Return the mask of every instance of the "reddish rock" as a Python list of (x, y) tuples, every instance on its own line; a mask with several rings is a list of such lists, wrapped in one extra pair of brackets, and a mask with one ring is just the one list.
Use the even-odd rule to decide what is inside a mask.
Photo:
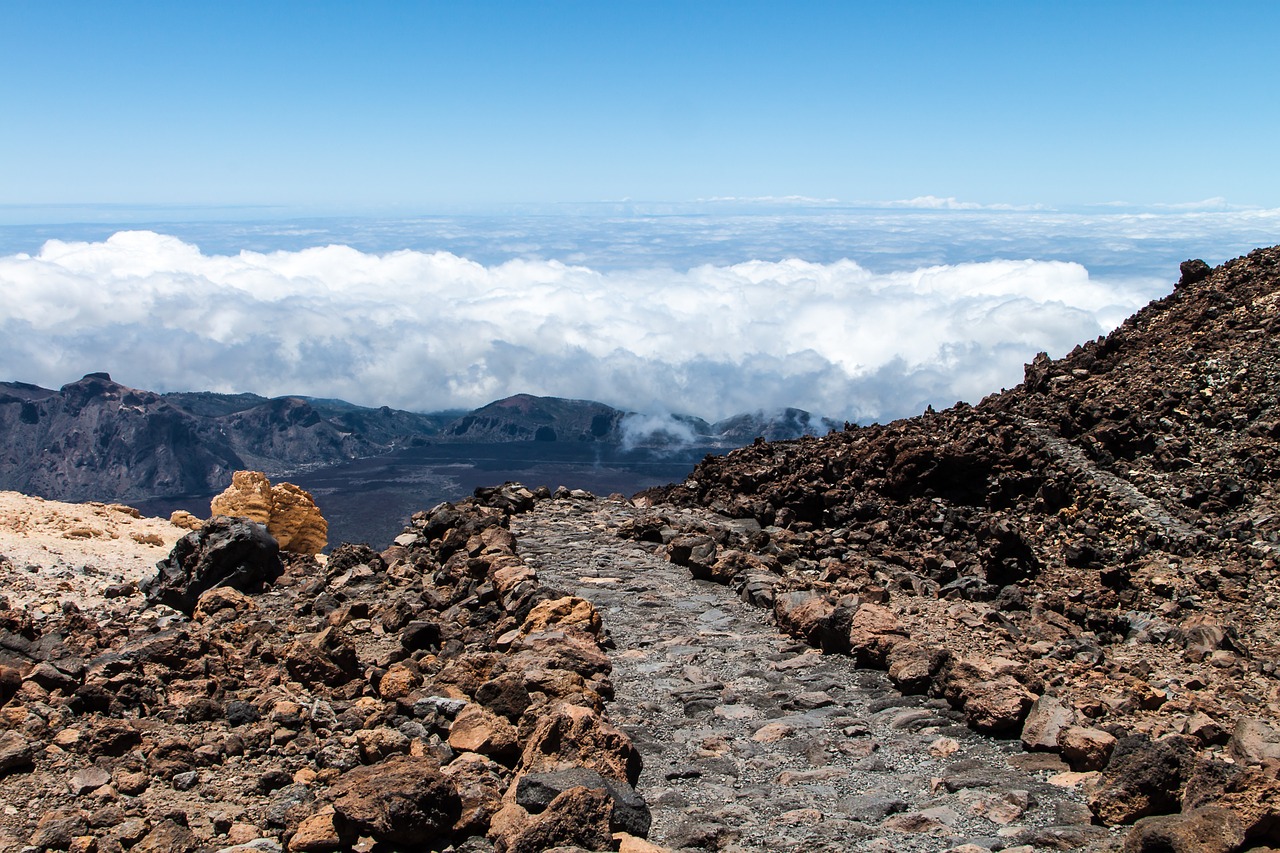
[(1226, 808), (1202, 808), (1183, 814), (1153, 816), (1139, 819), (1124, 840), (1124, 853), (1228, 853), (1237, 849), (1246, 839), (1238, 817)]
[(506, 764), (513, 762), (520, 752), (516, 730), (508, 720), (477, 704), (468, 703), (456, 717), (450, 727), (448, 741), (450, 746), (458, 751), (479, 753)]
[(1073, 724), (1075, 720), (1075, 712), (1056, 697), (1045, 695), (1036, 699), (1028, 713), (1022, 729), (1021, 740), (1024, 748), (1031, 751), (1057, 751), (1059, 747), (1059, 734), (1065, 728)]
[(625, 733), (603, 720), (596, 712), (580, 706), (561, 704), (539, 719), (534, 730), (525, 743), (519, 766), (522, 771), (558, 770), (578, 766), (594, 769), (603, 775), (625, 780), (634, 786), (642, 766), (641, 757)]
[(862, 603), (853, 614), (849, 629), (849, 649), (861, 665), (883, 668), (893, 647), (907, 638), (907, 634), (890, 609), (874, 604)]
[(613, 838), (609, 825), (611, 802), (604, 790), (581, 787), (576, 787), (559, 794), (542, 813), (530, 817), (514, 831), (494, 838), (496, 853), (541, 853), (552, 848), (576, 845), (591, 850), (604, 850), (613, 848)]
[(511, 771), (502, 765), (478, 753), (463, 752), (441, 770), (443, 775), (460, 794), (461, 813), (454, 827), (455, 832), (462, 834), (483, 834), (487, 829), (492, 818), (502, 807), (502, 799), (509, 786)]
[(345, 836), (368, 836), (378, 841), (402, 845), (426, 845), (441, 842), (448, 838), (461, 813), (461, 802), (453, 785), (441, 772), (438, 762), (427, 756), (397, 756), (378, 764), (356, 768), (342, 775), (331, 788), (337, 831)]
[(933, 677), (945, 663), (948, 655), (945, 650), (927, 647), (920, 643), (910, 640), (904, 640), (893, 645), (886, 656), (888, 674), (895, 687), (905, 694), (923, 694), (929, 690)]
[(29, 769), (33, 766), (34, 752), (32, 744), (22, 735), (16, 731), (9, 730), (0, 732), (0, 774)]
[(1116, 737), (1099, 729), (1075, 726), (1067, 726), (1060, 731), (1058, 742), (1063, 757), (1076, 772), (1087, 772), (1100, 770), (1105, 767), (1116, 745)]
[(334, 809), (327, 807), (320, 812), (312, 815), (301, 822), (289, 841), (288, 851), (303, 851), (307, 853), (328, 853), (342, 849), (351, 839), (344, 839), (336, 827)]
[(673, 539), (667, 547), (668, 558), (673, 564), (689, 568), (691, 575), (697, 578), (709, 579), (717, 557), (717, 545), (713, 537), (703, 534), (686, 534)]
[(815, 590), (795, 590), (775, 594), (773, 608), (774, 617), (779, 627), (784, 631), (813, 645), (820, 645), (826, 631), (826, 627), (831, 616), (835, 611), (835, 605), (823, 594)]
[(1229, 753), (1238, 761), (1247, 764), (1261, 764), (1280, 761), (1280, 733), (1268, 722), (1258, 719), (1242, 719), (1237, 722), (1227, 745)]

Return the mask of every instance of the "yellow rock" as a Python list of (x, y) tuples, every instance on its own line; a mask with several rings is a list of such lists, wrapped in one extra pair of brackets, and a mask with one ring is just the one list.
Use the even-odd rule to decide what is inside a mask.
[(203, 526), (203, 522), (191, 513), (185, 510), (176, 510), (171, 515), (169, 520), (171, 524), (177, 527), (190, 530), (198, 530)]
[(530, 611), (520, 629), (525, 634), (556, 629), (575, 628), (597, 636), (602, 626), (602, 619), (592, 604), (586, 600), (575, 596), (567, 596), (559, 599), (542, 601)]
[(232, 483), (224, 492), (213, 498), (211, 505), (211, 512), (214, 516), (221, 515), (244, 518), (267, 525), (270, 521), (273, 499), (271, 483), (263, 473), (254, 471), (238, 471), (233, 474)]
[(233, 475), (232, 484), (211, 502), (211, 514), (245, 518), (264, 524), (284, 552), (315, 555), (327, 545), (327, 523), (310, 493), (291, 483), (280, 483), (273, 486), (262, 472), (238, 471)]

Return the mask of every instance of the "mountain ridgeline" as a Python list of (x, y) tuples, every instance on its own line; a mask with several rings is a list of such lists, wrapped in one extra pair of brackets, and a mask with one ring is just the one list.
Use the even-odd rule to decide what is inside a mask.
[(799, 410), (741, 415), (714, 424), (692, 417), (641, 418), (597, 402), (517, 395), (469, 412), (414, 413), (385, 407), (369, 409), (338, 400), (291, 396), (268, 398), (246, 393), (180, 392), (163, 394), (126, 387), (104, 373), (93, 373), (56, 391), (21, 382), (0, 382), (0, 487), (56, 499), (119, 501), (209, 493), (225, 488), (235, 470), (256, 469), (277, 477), (432, 443), (580, 442), (629, 447), (693, 446), (709, 449), (737, 447), (761, 436), (772, 439), (796, 437), (835, 426)]

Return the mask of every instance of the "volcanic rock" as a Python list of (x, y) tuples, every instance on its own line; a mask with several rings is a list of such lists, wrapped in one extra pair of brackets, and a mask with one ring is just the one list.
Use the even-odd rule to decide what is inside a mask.
[(263, 473), (251, 471), (237, 471), (233, 476), (231, 485), (211, 501), (211, 511), (215, 517), (219, 515), (244, 518), (263, 524), (279, 544), (280, 550), (302, 554), (317, 554), (326, 546), (328, 524), (321, 514), (310, 493), (290, 483), (280, 483), (273, 486)]
[(429, 845), (447, 838), (462, 812), (457, 790), (441, 773), (438, 762), (430, 757), (396, 756), (379, 764), (356, 768), (343, 775), (332, 788), (335, 827), (341, 835), (357, 836), (365, 835), (386, 843), (408, 845)]
[(256, 592), (279, 577), (283, 570), (278, 554), (278, 545), (261, 524), (216, 516), (202, 527), (181, 539), (167, 558), (157, 564), (158, 574), (144, 581), (141, 587), (149, 602), (162, 603), (188, 614), (192, 613), (201, 595), (210, 589), (227, 586), (246, 592)]

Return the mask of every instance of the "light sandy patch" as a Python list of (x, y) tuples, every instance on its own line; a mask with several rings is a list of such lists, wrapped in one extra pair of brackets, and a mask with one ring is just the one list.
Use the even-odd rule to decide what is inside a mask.
[(140, 517), (136, 510), (126, 506), (93, 502), (80, 504), (46, 500), (9, 491), (0, 491), (0, 593), (8, 598), (12, 607), (24, 607), (35, 613), (48, 613), (70, 600), (82, 609), (92, 609), (104, 604), (103, 592), (109, 585), (136, 582), (155, 571), (155, 563), (167, 555), (177, 540), (189, 531), (174, 526), (167, 519)]

